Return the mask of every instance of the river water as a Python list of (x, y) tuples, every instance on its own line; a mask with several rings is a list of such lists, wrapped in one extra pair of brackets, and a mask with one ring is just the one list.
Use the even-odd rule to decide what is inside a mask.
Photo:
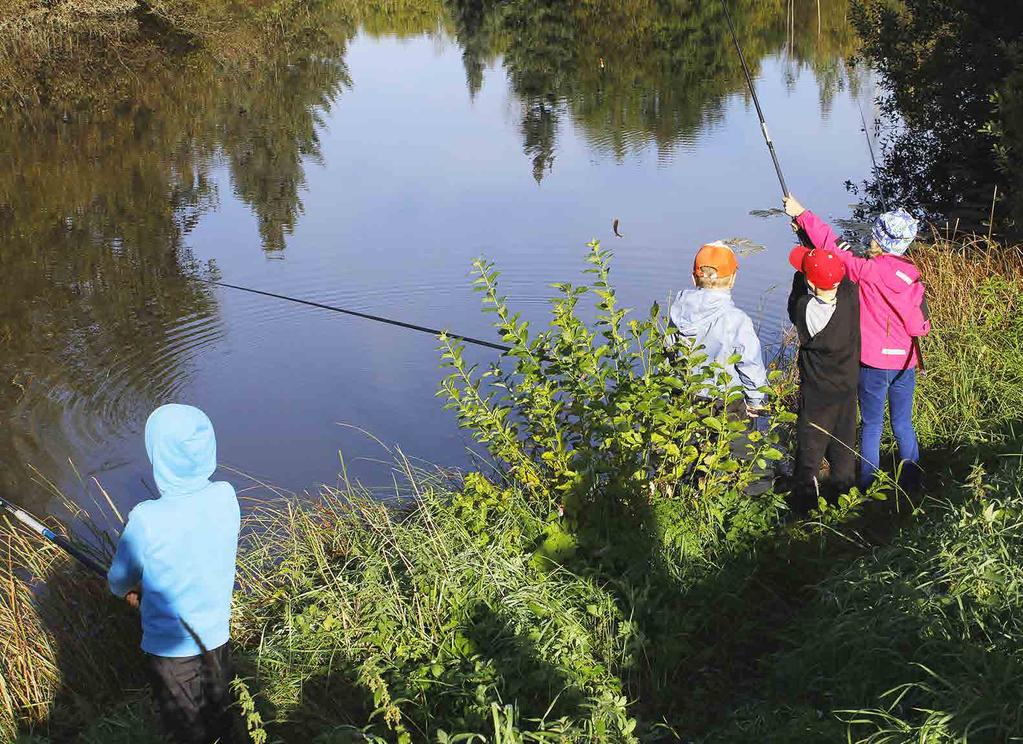
[[(141, 433), (150, 409), (169, 400), (199, 404), (215, 421), (221, 463), (287, 489), (306, 490), (337, 481), (343, 455), (351, 476), (386, 487), (394, 447), (429, 464), (464, 466), (470, 441), (435, 396), (441, 376), (436, 338), (188, 280), (188, 272), (214, 264), (225, 281), (495, 340), (470, 284), (470, 260), (482, 253), (497, 263), (504, 291), (529, 320), (543, 323), (551, 281), (581, 281), (586, 241), (596, 237), (615, 249), (613, 276), (623, 303), (642, 311), (688, 285), (691, 257), (701, 242), (740, 237), (767, 248), (743, 257), (735, 300), (755, 318), (768, 348), (779, 340), (789, 271), (785, 259), (793, 238), (784, 218), (752, 214), (780, 206), (779, 188), (723, 20), (713, 7), (641, 3), (562, 4), (515, 0), (504, 3), (443, 3), (432, 12), (370, 16), (231, 76), (185, 65), (134, 82), (120, 101), (64, 115), (5, 123), (0, 150), (0, 287), (0, 480), (6, 493), (39, 510), (58, 511), (57, 490), (88, 507), (98, 479), (122, 509), (147, 497), (148, 471)], [(855, 50), (843, 2), (823, 0), (819, 33), (816, 2), (760, 3), (736, 15), (790, 187), (823, 215), (846, 217), (852, 200), (844, 183), (863, 181), (870, 169), (856, 101), (872, 112), (869, 79), (850, 73), (842, 59)], [(484, 362), (492, 352), (470, 352)]]

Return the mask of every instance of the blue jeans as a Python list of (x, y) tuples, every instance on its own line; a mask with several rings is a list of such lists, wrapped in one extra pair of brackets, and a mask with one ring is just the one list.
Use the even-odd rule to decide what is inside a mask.
[(880, 459), (880, 446), (883, 429), (886, 399), (888, 403), (892, 429), (897, 442), (902, 467), (900, 484), (908, 488), (916, 488), (919, 484), (919, 447), (912, 421), (913, 404), (916, 376), (915, 368), (900, 370), (887, 370), (861, 365), (858, 387), (859, 402), (862, 421), (861, 444), (860, 448), (862, 457), (860, 482), (861, 488), (868, 488), (875, 479)]

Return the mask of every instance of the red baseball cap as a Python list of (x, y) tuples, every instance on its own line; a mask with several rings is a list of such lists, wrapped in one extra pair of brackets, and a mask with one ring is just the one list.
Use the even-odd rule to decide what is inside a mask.
[(836, 288), (846, 274), (845, 266), (834, 252), (824, 249), (811, 249), (798, 244), (790, 253), (789, 260), (791, 265), (798, 271), (802, 272), (809, 283), (822, 290), (830, 290)]

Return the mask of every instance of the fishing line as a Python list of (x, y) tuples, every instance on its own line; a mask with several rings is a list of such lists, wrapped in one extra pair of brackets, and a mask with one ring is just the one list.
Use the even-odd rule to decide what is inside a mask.
[(859, 111), (873, 167), (875, 180), (884, 210), (888, 212), (888, 202), (881, 179), (875, 154), (862, 106), (858, 98), (854, 97)]
[(756, 110), (760, 122), (762, 133), (768, 148), (783, 192), (783, 196), (790, 197), (791, 195), (785, 181), (773, 142), (770, 136), (765, 118), (746, 59), (739, 41), (725, 0), (720, 0), (733, 41), (739, 57), (743, 70)]
[(221, 287), (278, 299), (307, 306), (326, 310), (406, 329), (437, 336), (443, 335), (470, 344), (505, 352), (512, 351), (510, 346), (460, 334), (453, 333), (389, 318), (343, 308), (318, 302), (215, 280), (198, 279), (198, 281)]
[(70, 542), (67, 538), (55, 533), (28, 512), (0, 497), (0, 509), (8, 513), (18, 522), (47, 541), (56, 545), (78, 561), (85, 567), (97, 575), (105, 579), (107, 575), (108, 569), (91, 556)]

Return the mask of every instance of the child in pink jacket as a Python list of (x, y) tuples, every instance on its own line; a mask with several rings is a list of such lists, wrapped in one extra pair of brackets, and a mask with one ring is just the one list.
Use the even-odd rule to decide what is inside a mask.
[(860, 446), (862, 461), (860, 484), (865, 489), (873, 483), (878, 469), (886, 400), (889, 407), (892, 429), (898, 444), (903, 487), (911, 489), (919, 488), (919, 447), (912, 421), (912, 415), (917, 366), (923, 364), (917, 339), (930, 331), (923, 286), (918, 268), (904, 254), (917, 235), (917, 221), (903, 210), (885, 213), (876, 219), (872, 229), (868, 259), (855, 256), (829, 226), (791, 197), (784, 199), (785, 211), (816, 247), (834, 251), (846, 267), (850, 279), (860, 285), (861, 361), (858, 394), (862, 426)]

